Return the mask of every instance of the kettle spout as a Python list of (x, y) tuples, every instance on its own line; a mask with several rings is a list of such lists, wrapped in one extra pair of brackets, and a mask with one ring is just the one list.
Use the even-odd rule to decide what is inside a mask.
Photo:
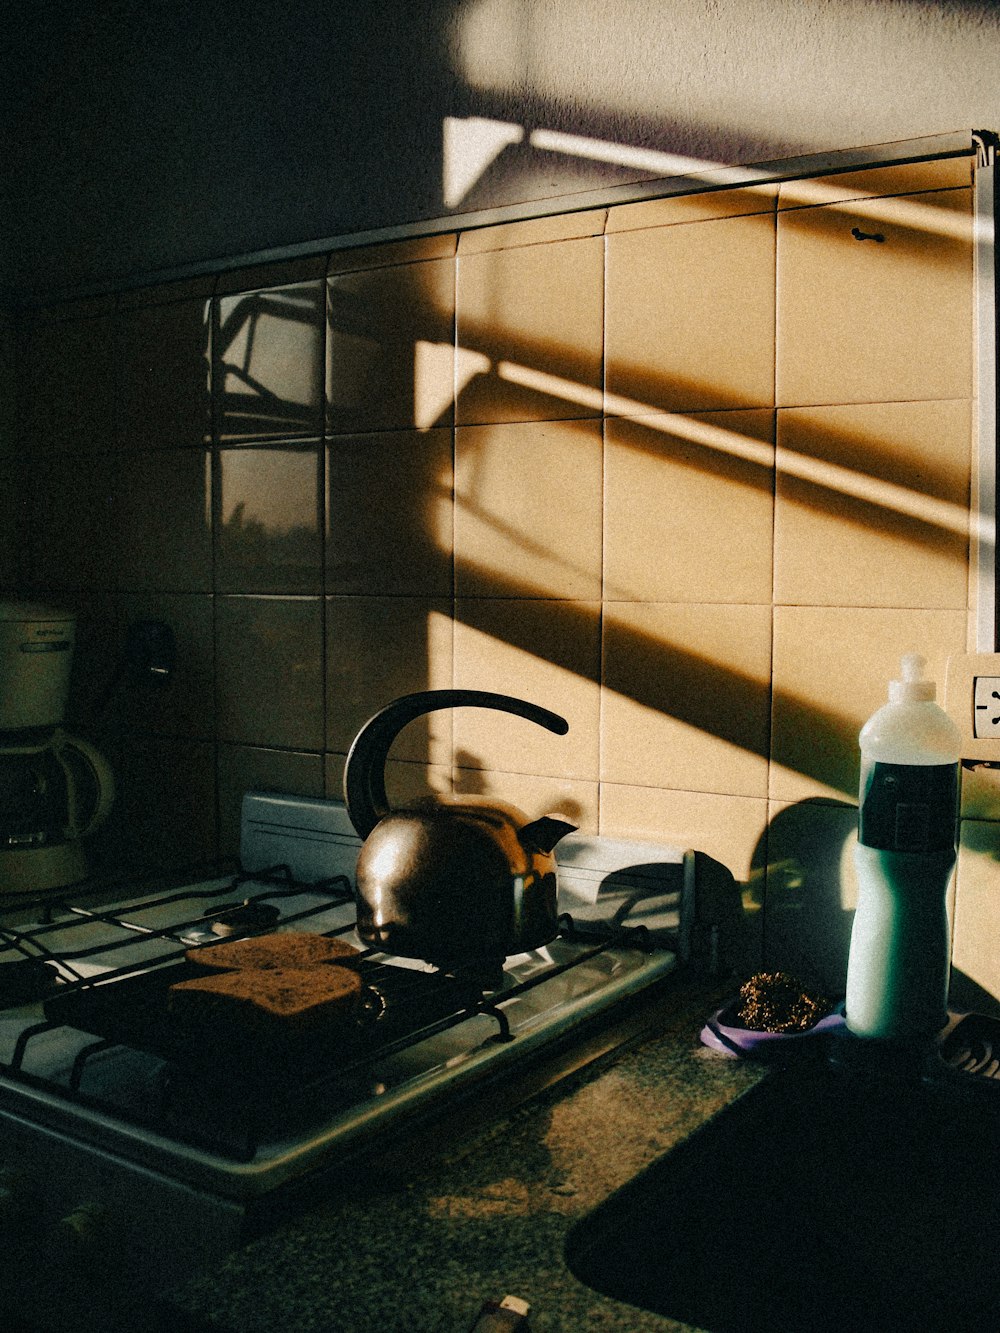
[(554, 816), (546, 815), (522, 827), (518, 832), (518, 839), (527, 852), (550, 853), (559, 841), (568, 834), (576, 831), (576, 826)]

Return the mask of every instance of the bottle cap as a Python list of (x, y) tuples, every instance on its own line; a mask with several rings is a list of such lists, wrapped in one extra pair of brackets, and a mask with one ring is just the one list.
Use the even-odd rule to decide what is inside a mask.
[(918, 653), (908, 653), (901, 658), (901, 673), (902, 679), (889, 681), (889, 700), (893, 703), (934, 701), (936, 693), (935, 682), (923, 678), (922, 674), (927, 660)]

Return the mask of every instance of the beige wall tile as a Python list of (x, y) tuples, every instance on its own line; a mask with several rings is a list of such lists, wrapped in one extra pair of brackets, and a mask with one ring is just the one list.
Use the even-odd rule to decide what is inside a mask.
[(453, 233), (443, 233), (368, 246), (350, 247), (333, 251), (329, 256), (327, 270), (329, 275), (361, 269), (369, 269), (428, 260), (453, 258), (456, 252), (458, 237)]
[(225, 744), (219, 744), (218, 752), (219, 855), (235, 857), (239, 854), (243, 795), (249, 791), (279, 792), (310, 797), (324, 796), (323, 761), (321, 754)]
[(210, 348), (211, 302), (204, 298), (132, 308), (120, 313), (117, 321), (116, 400), (116, 442), (118, 447), (144, 449), (201, 446), (210, 441)]
[[(448, 798), (451, 792), (451, 768), (444, 764), (427, 764), (390, 758), (385, 765), (385, 781), (387, 798), (392, 809), (404, 807), (432, 798)], [(327, 753), (324, 757), (324, 767), (327, 798), (344, 801), (344, 771), (346, 764), (346, 754)]]
[(589, 237), (473, 254), (459, 258), (457, 284), (457, 420), (461, 425), (600, 416), (603, 336), (603, 239)]
[(765, 853), (764, 840), (767, 822), (767, 803), (764, 799), (616, 783), (602, 782), (600, 792), (601, 809), (600, 834), (604, 835), (657, 840), (698, 851), (726, 866), (736, 881), (750, 890), (760, 877)]
[(115, 775), (116, 796), (109, 820), (89, 841), (96, 872), (111, 876), (154, 874), (206, 867), (216, 856), (215, 745), (210, 743), (131, 732), (121, 734), (105, 750)]
[(965, 820), (962, 824), (955, 892), (955, 907), (953, 933), (953, 969), (949, 1005), (953, 1008), (1000, 1014), (1000, 955), (996, 943), (1000, 930), (1000, 877), (997, 870), (1000, 857), (1000, 828), (997, 824)]
[(1000, 770), (981, 768), (973, 770), (963, 769), (961, 777), (961, 813), (964, 818), (982, 821), (1000, 822)]
[(768, 215), (731, 218), (610, 235), (607, 240), (607, 412), (632, 415), (644, 410), (693, 411), (772, 405), (774, 377), (774, 218)]
[[(451, 602), (445, 598), (373, 597), (328, 597), (326, 603), (326, 749), (346, 755), (362, 725), (401, 695), (420, 691), (451, 688), (453, 682)], [(452, 755), (451, 713), (437, 712), (408, 724), (392, 749), (393, 759), (450, 764)]]
[(475, 798), (479, 797), (512, 804), (530, 820), (546, 814), (556, 815), (573, 824), (581, 831), (597, 833), (599, 819), (597, 783), (583, 782), (565, 778), (542, 777), (476, 768), (456, 768), (454, 774), (454, 790), (457, 796)]
[(508, 424), (459, 428), (456, 441), (455, 537), (457, 596), (505, 596), (594, 599), (601, 596), (602, 502), (602, 440), (599, 420)]
[(601, 725), (602, 781), (757, 797), (767, 796), (771, 611), (769, 606), (605, 603), (604, 614), (603, 700)]
[(213, 420), (217, 437), (225, 440), (320, 435), (322, 428), (324, 282), (312, 282), (224, 296), (216, 300), (213, 336)]
[(455, 710), (455, 761), (461, 769), (482, 769), (595, 782), (598, 770), (598, 743), (600, 647), (600, 604), (591, 602), (469, 599), (456, 602), (455, 649), (455, 686), (508, 694), (547, 708), (568, 720), (569, 734), (558, 737), (526, 720), (493, 710), (466, 708)]
[(327, 279), (326, 410), (328, 429), (334, 433), (446, 426), (453, 421), (454, 365), (453, 329), (455, 294), (454, 261), (444, 259), (339, 273)]
[(212, 545), (210, 521), (210, 452), (204, 449), (167, 449), (149, 452), (121, 454), (115, 458), (115, 513), (118, 526), (117, 541), (120, 554), (115, 583), (122, 590), (137, 591), (210, 592), (212, 585)]
[(25, 332), (23, 346), (21, 396), (23, 407), (25, 448), (36, 454), (65, 451), (91, 452), (110, 448), (113, 442), (114, 379), (114, 317), (108, 312), (96, 317), (37, 322)]
[(320, 593), (323, 586), (322, 549), (321, 444), (313, 442), (219, 449), (215, 495), (215, 588), (224, 592), (293, 593)]
[(214, 665), (214, 614), (212, 597), (207, 594), (123, 593), (117, 599), (118, 631), (115, 637), (116, 652), (120, 652), (130, 627), (144, 620), (162, 620), (173, 630), (176, 648), (174, 671), (168, 683), (161, 688), (151, 684), (139, 686), (123, 682), (108, 705), (107, 716), (120, 724), (162, 735), (211, 740), (215, 734)]
[(774, 799), (788, 801), (817, 797), (856, 801), (859, 777), (858, 733), (867, 719), (887, 700), (888, 680), (898, 677), (901, 655), (915, 650), (927, 657), (927, 676), (937, 682), (939, 698), (943, 696), (945, 665), (949, 653), (964, 652), (966, 619), (964, 611), (854, 608), (776, 607), (774, 614), (773, 705), (771, 794)]
[(953, 400), (782, 410), (778, 412), (774, 595), (777, 603), (876, 606), (965, 607), (968, 595), (968, 517), (971, 441), (970, 402)]
[(258, 746), (321, 751), (323, 747), (323, 661), (322, 601), (317, 597), (216, 596), (216, 679), (217, 737), (222, 741)]
[[(971, 268), (971, 192), (961, 190), (870, 201), (866, 204), (791, 210), (778, 214), (778, 308), (777, 401), (780, 406), (966, 397), (971, 393), (972, 337)], [(884, 237), (882, 241), (854, 238), (853, 230)]]
[(608, 209), (593, 209), (579, 212), (557, 214), (523, 221), (470, 229), (462, 232), (458, 238), (458, 253), (460, 257), (495, 250), (600, 235), (604, 232)]
[(606, 230), (607, 234), (661, 226), (762, 213), (774, 214), (779, 188), (774, 182), (755, 186), (708, 190), (697, 193), (672, 196), (616, 206), (609, 210)]
[(826, 176), (782, 183), (778, 195), (778, 209), (825, 204), (842, 200), (916, 193), (942, 189), (967, 188), (971, 185), (973, 157), (965, 157), (903, 163), (857, 171), (834, 173)]
[(121, 595), (105, 590), (62, 593), (54, 604), (77, 618), (66, 717), (69, 728), (86, 728), (89, 736), (95, 736), (99, 727), (102, 740), (106, 731), (116, 729), (125, 710), (124, 686), (118, 688), (108, 697), (108, 690), (118, 668), (125, 629), (125, 613)]
[(268, 263), (241, 267), (219, 273), (215, 290), (217, 295), (256, 291), (271, 287), (282, 287), (324, 277), (327, 265), (327, 255), (322, 253)]
[[(773, 414), (770, 410), (697, 415), (659, 414), (634, 420), (612, 419), (605, 426), (605, 597), (615, 600), (770, 603), (772, 583), (773, 485)], [(739, 559), (733, 559), (734, 530), (739, 532)]]
[(326, 591), (337, 594), (451, 596), (453, 581), (453, 512), (452, 433), (449, 428), (333, 437), (327, 448), (328, 527), (326, 549)]
[(37, 591), (70, 589), (97, 590), (115, 586), (120, 546), (117, 507), (122, 459), (118, 454), (78, 454), (41, 456), (31, 464), (33, 484), (28, 493), (28, 557), (26, 573), (28, 587)]
[(762, 966), (763, 930), (763, 884), (767, 806), (763, 800), (733, 796), (601, 783), (601, 835), (655, 840), (694, 851), (701, 921), (717, 923), (720, 963), (742, 976), (750, 976)]
[(215, 292), (218, 278), (216, 274), (210, 272), (183, 279), (130, 289), (118, 293), (114, 304), (117, 311), (127, 311), (162, 304), (172, 304), (191, 300), (198, 297), (209, 298)]
[(772, 804), (768, 829), (764, 907), (764, 960), (766, 968), (787, 971), (807, 984), (825, 989), (833, 999), (844, 992), (854, 910), (857, 902), (857, 882), (853, 858), (857, 825), (857, 807), (853, 804), (804, 800), (794, 804)]

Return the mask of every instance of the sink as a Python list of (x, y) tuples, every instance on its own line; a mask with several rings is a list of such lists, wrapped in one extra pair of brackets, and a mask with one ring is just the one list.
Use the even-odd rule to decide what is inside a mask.
[(567, 1238), (566, 1259), (575, 1277), (603, 1295), (718, 1333), (862, 1333), (949, 1330), (959, 1333), (1000, 1329), (1000, 1084), (964, 1077), (888, 1076), (825, 1062), (775, 1071), (575, 1225)]

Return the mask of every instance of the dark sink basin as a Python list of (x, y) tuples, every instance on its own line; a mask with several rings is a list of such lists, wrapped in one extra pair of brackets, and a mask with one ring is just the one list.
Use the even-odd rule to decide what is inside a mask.
[(577, 1224), (568, 1237), (566, 1259), (577, 1278), (604, 1295), (719, 1333), (753, 1330), (769, 1333), (895, 1333), (896, 1329), (963, 1333), (1000, 1327), (1000, 1085), (966, 1089), (957, 1079), (929, 1085), (917, 1078), (880, 1077), (825, 1065), (776, 1072)]

